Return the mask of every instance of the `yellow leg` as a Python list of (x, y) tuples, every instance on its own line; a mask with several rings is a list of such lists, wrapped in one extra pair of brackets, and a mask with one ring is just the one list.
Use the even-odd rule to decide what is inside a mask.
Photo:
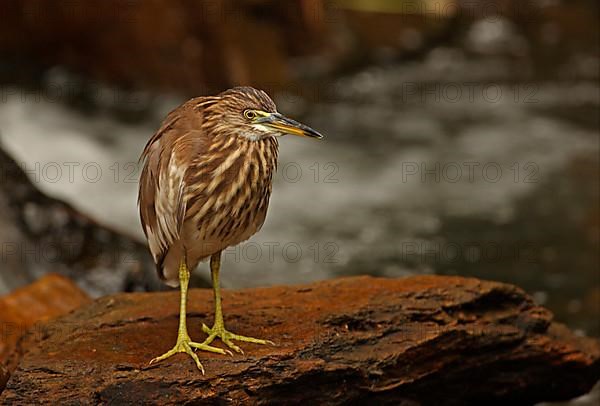
[(242, 341), (260, 344), (268, 344), (275, 345), (272, 341), (244, 336), (231, 333), (225, 329), (224, 324), (221, 303), (220, 287), (219, 276), (221, 251), (212, 256), (210, 261), (211, 275), (214, 293), (215, 309), (215, 321), (213, 327), (210, 328), (204, 324), (202, 326), (202, 330), (209, 335), (202, 344), (207, 345), (211, 343), (217, 336), (228, 346), (240, 354), (244, 351), (230, 340)]
[(198, 357), (192, 349), (195, 348), (206, 351), (223, 354), (232, 353), (219, 348), (209, 346), (208, 343), (198, 343), (192, 342), (187, 332), (186, 319), (186, 311), (187, 293), (190, 274), (186, 265), (185, 260), (182, 260), (179, 269), (180, 293), (180, 316), (177, 341), (174, 347), (164, 354), (151, 360), (150, 364), (166, 359), (179, 352), (184, 352), (191, 356), (199, 370), (204, 374), (204, 369), (198, 358)]

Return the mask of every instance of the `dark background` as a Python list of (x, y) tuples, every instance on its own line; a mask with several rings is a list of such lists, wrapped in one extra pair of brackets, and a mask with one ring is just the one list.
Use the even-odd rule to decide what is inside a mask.
[[(268, 219), (260, 234), (225, 254), (223, 282), (226, 287), (295, 283), (347, 275), (368, 274), (392, 277), (426, 273), (455, 274), (518, 284), (578, 333), (599, 336), (600, 307), (598, 158), (599, 56), (598, 3), (594, 1), (327, 1), (323, 0), (165, 1), (22, 1), (0, 2), (0, 145), (4, 162), (0, 202), (0, 292), (5, 293), (51, 270), (69, 275), (94, 296), (122, 290), (160, 289), (145, 249), (136, 209), (138, 155), (167, 112), (188, 97), (215, 93), (239, 83), (263, 88), (274, 97), (280, 111), (305, 122), (327, 135), (323, 142), (288, 138), (281, 140), (281, 159)], [(32, 184), (25, 188), (7, 167), (11, 160), (24, 169)], [(208, 274), (203, 264), (195, 283), (200, 287)], [(32, 185), (51, 200), (31, 192)]]

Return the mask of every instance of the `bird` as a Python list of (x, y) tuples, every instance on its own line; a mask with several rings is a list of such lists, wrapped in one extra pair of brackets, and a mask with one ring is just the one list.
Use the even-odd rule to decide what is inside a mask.
[[(278, 138), (288, 134), (318, 139), (324, 138), (318, 131), (278, 113), (275, 102), (263, 91), (248, 86), (230, 88), (216, 95), (192, 98), (169, 113), (157, 131), (148, 141), (140, 157), (142, 167), (139, 182), (138, 206), (142, 227), (159, 276), (168, 285), (180, 288), (180, 301), (178, 335), (174, 347), (165, 353), (152, 359), (150, 363), (159, 362), (181, 352), (187, 353), (194, 361), (198, 369), (204, 374), (204, 369), (195, 350), (232, 355), (231, 351), (210, 345), (217, 337), (230, 348), (239, 353), (244, 353), (234, 341), (274, 345), (272, 341), (235, 334), (225, 328), (221, 302), (220, 279), (221, 252), (225, 249), (243, 242), (259, 231), (265, 221), (278, 159)], [(187, 296), (190, 274), (200, 262), (209, 259), (214, 301), (214, 323), (212, 327), (202, 324), (202, 331), (208, 335), (203, 342), (192, 341), (188, 333), (186, 321)]]

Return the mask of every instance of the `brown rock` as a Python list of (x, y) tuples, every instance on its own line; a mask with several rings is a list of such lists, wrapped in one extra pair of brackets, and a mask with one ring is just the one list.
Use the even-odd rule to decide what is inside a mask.
[[(530, 404), (539, 401), (565, 399), (587, 392), (600, 377), (600, 345), (597, 340), (577, 337), (565, 327), (552, 322), (552, 313), (536, 305), (523, 291), (511, 285), (456, 277), (425, 276), (402, 279), (359, 277), (327, 281), (303, 286), (287, 286), (223, 292), (226, 325), (233, 332), (275, 340), (279, 345), (274, 347), (242, 343), (247, 355), (226, 356), (199, 353), (207, 373), (204, 377), (185, 353), (149, 367), (148, 360), (173, 346), (177, 327), (178, 294), (174, 292), (121, 294), (103, 298), (45, 326), (44, 333), (29, 335), (20, 343), (28, 349), (0, 398), (4, 404), (61, 403), (139, 404), (144, 403), (295, 403), (328, 404), (371, 402), (395, 404)], [(188, 323), (191, 337), (200, 342), (204, 337), (199, 325), (212, 322), (212, 296), (210, 290), (191, 290)]]
[(137, 1), (110, 0), (97, 2), (76, 2), (69, 0), (49, 0), (41, 3), (37, 0), (23, 0), (18, 2), (0, 2), (0, 14), (4, 17), (0, 29), (0, 55), (9, 60), (28, 60), (44, 66), (65, 66), (100, 81), (116, 83), (128, 87), (176, 90), (195, 95), (229, 87), (234, 84), (252, 83), (261, 87), (280, 88), (290, 81), (287, 61), (288, 57), (306, 53), (315, 54), (327, 42), (325, 16), (323, 0), (312, 0), (308, 2), (284, 2), (273, 0), (221, 0), (209, 1), (165, 0)]
[[(0, 336), (0, 364), (6, 362), (19, 338), (36, 323), (45, 321), (64, 314), (84, 304), (88, 303), (92, 300), (68, 278), (54, 274), (48, 274), (32, 284), (16, 290), (10, 294), (0, 298), (0, 325), (2, 329)], [(18, 357), (13, 357), (11, 365), (15, 365)], [(2, 380), (0, 370), (0, 389)]]

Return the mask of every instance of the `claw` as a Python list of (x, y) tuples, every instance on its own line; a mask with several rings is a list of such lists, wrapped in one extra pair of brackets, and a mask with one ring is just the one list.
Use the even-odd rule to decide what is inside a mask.
[(187, 353), (194, 361), (197, 367), (202, 373), (204, 376), (205, 371), (197, 355), (192, 348), (198, 349), (215, 353), (232, 355), (230, 351), (215, 347), (209, 346), (208, 344), (192, 342), (188, 337), (180, 337), (175, 345), (172, 349), (161, 355), (152, 359), (149, 363), (149, 365), (161, 361), (181, 352)]
[(228, 346), (238, 353), (244, 355), (244, 351), (238, 346), (236, 345), (228, 339), (223, 339), (222, 341)]
[[(225, 329), (222, 324), (215, 324), (211, 329), (203, 322), (202, 327), (202, 331), (209, 335), (202, 344), (209, 345), (216, 337), (220, 338), (222, 342), (237, 353), (244, 354), (244, 351), (238, 346), (231, 341), (233, 340), (242, 341), (266, 345), (264, 344), (276, 345), (273, 341), (244, 336), (232, 333), (226, 330)], [(230, 351), (226, 351), (231, 355), (233, 355)]]

